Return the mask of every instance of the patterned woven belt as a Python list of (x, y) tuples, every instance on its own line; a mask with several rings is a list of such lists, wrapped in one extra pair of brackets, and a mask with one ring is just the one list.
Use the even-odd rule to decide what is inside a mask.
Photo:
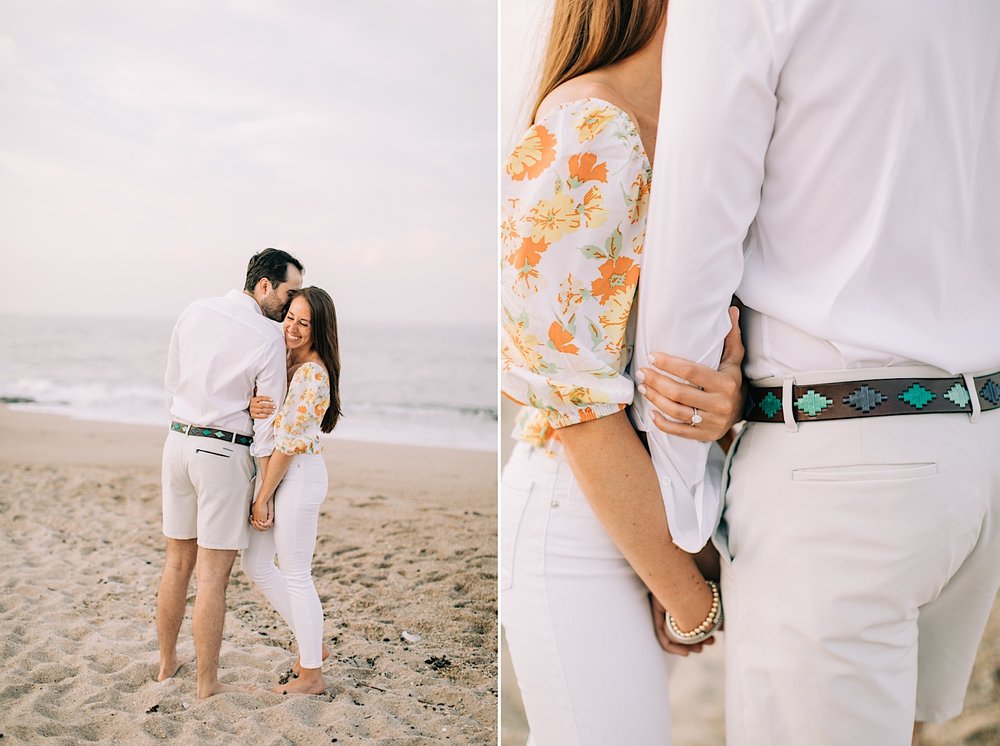
[(179, 432), (185, 435), (210, 438), (216, 440), (221, 440), (234, 443), (238, 445), (249, 447), (253, 442), (253, 437), (214, 428), (207, 428), (188, 424), (176, 421), (171, 422), (170, 430), (174, 432)]
[[(792, 386), (793, 413), (795, 421), (830, 420), (851, 418), (928, 413), (968, 413), (972, 412), (971, 397), (963, 377), (946, 378), (910, 378), (869, 380)], [(782, 387), (760, 387), (750, 386), (746, 402), (745, 419), (754, 422), (783, 422), (782, 409)], [(983, 412), (1000, 408), (1000, 372), (973, 378)]]

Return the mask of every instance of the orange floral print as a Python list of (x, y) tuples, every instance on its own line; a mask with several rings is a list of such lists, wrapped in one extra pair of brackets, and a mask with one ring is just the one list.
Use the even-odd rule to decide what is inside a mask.
[(506, 172), (516, 181), (536, 178), (550, 166), (555, 159), (556, 137), (547, 129), (539, 124), (530, 128), (509, 158), (506, 165)]
[(579, 120), (577, 124), (578, 138), (580, 143), (586, 142), (592, 140), (604, 131), (605, 126), (619, 115), (620, 110), (610, 106), (588, 109)]
[(522, 269), (526, 265), (530, 267), (536, 266), (540, 260), (543, 252), (548, 248), (548, 244), (544, 242), (537, 242), (526, 236), (519, 248), (507, 257), (507, 262), (517, 269)]
[(621, 257), (617, 259), (610, 259), (599, 267), (601, 277), (593, 281), (590, 292), (599, 299), (603, 306), (614, 294), (627, 292), (634, 289), (637, 285), (639, 277), (639, 266), (627, 257)]
[(526, 221), (533, 226), (531, 236), (532, 240), (549, 244), (559, 240), (564, 234), (577, 230), (580, 226), (580, 214), (576, 203), (572, 196), (566, 193), (555, 194), (550, 200), (541, 200), (532, 208)]
[(569, 184), (573, 189), (588, 181), (595, 180), (603, 183), (607, 182), (607, 166), (605, 162), (598, 163), (597, 155), (593, 153), (584, 153), (571, 156), (568, 161), (569, 173)]
[(521, 238), (517, 224), (518, 222), (513, 215), (505, 216), (501, 224), (501, 239), (504, 247), (508, 247), (514, 244)]
[(554, 349), (558, 352), (574, 355), (578, 353), (580, 349), (572, 342), (575, 338), (573, 334), (562, 326), (559, 321), (554, 321), (550, 326), (548, 332), (549, 341)]
[(321, 422), (330, 404), (330, 387), (326, 372), (319, 364), (308, 362), (300, 366), (295, 372), (289, 384), (288, 391), (281, 410), (274, 420), (276, 450), (289, 455), (321, 452), (319, 438)]
[[(515, 425), (514, 437), (555, 454), (559, 448), (558, 428), (620, 412), (634, 399), (634, 385), (626, 373), (632, 351), (631, 322), (639, 275), (651, 170), (633, 121), (621, 110), (596, 98), (567, 103), (550, 113), (524, 137), (502, 176), (501, 359), (503, 391), (511, 400), (525, 403)], [(549, 142), (538, 128), (551, 137), (551, 160), (548, 155)]]
[(584, 223), (587, 228), (594, 228), (602, 226), (607, 218), (607, 212), (603, 205), (604, 201), (603, 196), (598, 187), (594, 186), (586, 193), (584, 198), (581, 211), (584, 217)]
[(628, 207), (628, 216), (631, 223), (636, 224), (639, 220), (644, 219), (647, 211), (651, 182), (644, 173), (640, 173), (632, 183), (626, 196), (626, 204)]

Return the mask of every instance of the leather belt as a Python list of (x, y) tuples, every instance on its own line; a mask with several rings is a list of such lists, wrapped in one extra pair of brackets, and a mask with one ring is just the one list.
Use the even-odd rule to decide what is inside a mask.
[(185, 435), (209, 438), (215, 440), (220, 440), (229, 442), (248, 447), (253, 443), (253, 437), (219, 429), (202, 427), (176, 421), (172, 421), (170, 431), (181, 433)]
[[(971, 396), (963, 376), (947, 378), (910, 378), (863, 380), (822, 384), (796, 385), (792, 386), (792, 407), (795, 421), (831, 420), (851, 418), (930, 413), (972, 413)], [(744, 417), (751, 422), (783, 422), (782, 405), (782, 387), (749, 387)], [(983, 412), (1000, 408), (1000, 372), (972, 378)]]

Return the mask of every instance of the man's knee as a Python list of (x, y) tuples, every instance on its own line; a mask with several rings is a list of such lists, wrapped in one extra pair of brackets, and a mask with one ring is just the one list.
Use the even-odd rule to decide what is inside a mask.
[(198, 548), (195, 539), (184, 540), (168, 538), (167, 542), (165, 567), (167, 571), (189, 576), (195, 567), (198, 554)]
[(197, 579), (200, 586), (220, 584), (224, 586), (227, 584), (235, 558), (236, 550), (220, 550), (199, 548), (197, 558)]

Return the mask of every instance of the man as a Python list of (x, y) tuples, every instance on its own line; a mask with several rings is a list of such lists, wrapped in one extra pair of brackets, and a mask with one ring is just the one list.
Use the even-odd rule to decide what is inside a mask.
[(218, 661), (226, 608), (225, 594), (236, 551), (248, 546), (248, 514), (253, 494), (256, 458), (262, 473), (273, 450), (273, 416), (252, 422), (247, 409), (254, 390), (281, 403), (286, 393), (285, 345), (280, 324), (289, 304), (289, 293), (301, 287), (303, 264), (286, 252), (269, 248), (250, 258), (243, 292), (232, 290), (225, 297), (194, 301), (183, 311), (172, 333), (165, 382), (172, 423), (163, 454), (163, 531), (167, 539), (167, 556), (157, 598), (157, 627), (160, 649), (159, 681), (173, 676), (179, 666), (176, 648), (178, 632), (184, 616), (187, 591), (194, 567), (198, 573), (193, 625), (197, 666), (197, 697), (202, 698), (241, 688), (218, 682)]
[[(718, 362), (732, 293), (742, 300), (749, 420), (728, 469), (725, 515), (715, 540), (722, 555), (727, 638), (727, 743), (737, 746), (832, 744), (902, 746), (919, 739), (920, 721), (941, 721), (960, 713), (977, 646), (1000, 582), (1000, 411), (1000, 338), (996, 333), (1000, 294), (1000, 4), (992, 0), (842, 0), (671, 0), (664, 53), (660, 126), (643, 272), (636, 361), (657, 349), (706, 364)], [(678, 439), (677, 431), (700, 427), (696, 402), (678, 423), (657, 415), (648, 400), (640, 404), (675, 541), (691, 552), (701, 547), (719, 522), (719, 505), (705, 477), (706, 445)], [(649, 400), (678, 399), (676, 383), (645, 369)]]

